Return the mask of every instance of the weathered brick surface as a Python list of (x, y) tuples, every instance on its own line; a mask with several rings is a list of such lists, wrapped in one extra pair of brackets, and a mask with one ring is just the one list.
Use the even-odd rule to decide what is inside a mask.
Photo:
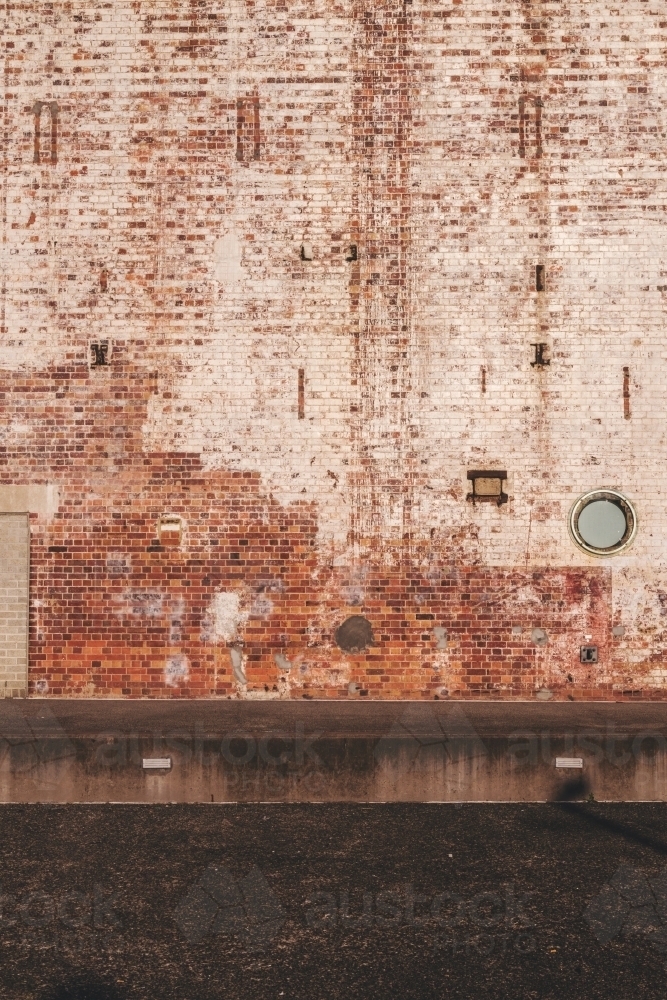
[(25, 697), (27, 692), (28, 676), (29, 563), (29, 531), (27, 514), (1, 514), (0, 522), (0, 697)]
[[(59, 505), (32, 512), (30, 690), (53, 695), (312, 697), (536, 697), (665, 697), (667, 574), (663, 408), (667, 290), (666, 217), (667, 14), (652, 0), (487, 4), (479, 0), (291, 1), (4, 4), (3, 230), (0, 332), (0, 482), (49, 486)], [(635, 503), (640, 521), (636, 541), (624, 555), (601, 561), (578, 550), (568, 538), (567, 513), (578, 495), (597, 487), (618, 487)], [(477, 468), (507, 469), (508, 504), (469, 504), (466, 471)], [(376, 644), (362, 655), (340, 651), (333, 638), (338, 624), (355, 613), (371, 621)], [(580, 645), (598, 645), (598, 664), (579, 663)], [(530, 366), (540, 342), (549, 366)], [(535, 291), (537, 264), (544, 265), (544, 291)], [(548, 633), (546, 646), (531, 641), (536, 627)]]

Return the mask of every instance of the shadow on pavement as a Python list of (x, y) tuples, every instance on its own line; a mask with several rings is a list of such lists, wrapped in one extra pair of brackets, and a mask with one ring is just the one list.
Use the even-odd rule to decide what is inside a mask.
[(44, 1000), (123, 1000), (122, 995), (116, 987), (91, 977), (87, 977), (83, 979), (79, 978), (54, 987), (44, 996)]
[(626, 839), (650, 848), (663, 855), (667, 855), (667, 843), (645, 834), (626, 824), (599, 815), (592, 811), (584, 805), (576, 802), (557, 801), (551, 804), (559, 809), (584, 820), (590, 824), (606, 830), (608, 832), (621, 836)]

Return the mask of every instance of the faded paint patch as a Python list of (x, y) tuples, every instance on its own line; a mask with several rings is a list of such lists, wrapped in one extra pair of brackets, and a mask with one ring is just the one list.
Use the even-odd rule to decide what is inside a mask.
[(437, 642), (436, 650), (446, 650), (448, 645), (447, 640), (447, 629), (438, 626), (433, 629), (433, 634)]
[(240, 630), (245, 626), (249, 616), (248, 612), (241, 608), (241, 595), (235, 591), (224, 591), (216, 594), (211, 602), (202, 622), (201, 636), (203, 642), (214, 642), (218, 641), (231, 642), (237, 638)]
[(244, 656), (241, 648), (237, 646), (232, 646), (230, 649), (230, 658), (235, 679), (241, 685), (245, 687), (247, 684), (247, 678), (245, 673)]
[(274, 654), (274, 659), (276, 663), (280, 670), (288, 672), (292, 669), (292, 664), (288, 658), (282, 653)]
[(357, 583), (341, 588), (341, 596), (345, 603), (354, 606), (359, 606), (363, 604), (365, 597), (365, 591), (362, 585)]
[(133, 615), (139, 617), (157, 618), (163, 614), (163, 595), (161, 591), (150, 589), (127, 589), (121, 595), (113, 597), (115, 601), (122, 606), (116, 611), (116, 615)]
[(348, 660), (339, 661), (335, 666), (314, 660), (304, 659), (302, 654), (296, 654), (291, 661), (290, 686), (292, 693), (302, 690), (322, 692), (336, 688), (341, 695), (346, 689), (351, 679), (352, 667)]
[(215, 278), (224, 286), (241, 280), (246, 276), (242, 263), (242, 243), (234, 230), (230, 230), (224, 235), (216, 240), (214, 249), (215, 271)]
[(125, 576), (130, 574), (132, 569), (131, 562), (131, 556), (127, 553), (110, 551), (107, 555), (106, 562), (107, 573), (113, 577)]
[(270, 598), (265, 594), (259, 594), (253, 600), (250, 611), (250, 617), (257, 618), (268, 618), (273, 612), (274, 605)]
[(177, 654), (167, 658), (164, 674), (165, 684), (170, 687), (176, 687), (188, 680), (190, 671), (188, 657), (184, 654)]
[(169, 641), (173, 645), (180, 644), (182, 636), (182, 623), (185, 606), (183, 598), (178, 598), (172, 604), (170, 623)]

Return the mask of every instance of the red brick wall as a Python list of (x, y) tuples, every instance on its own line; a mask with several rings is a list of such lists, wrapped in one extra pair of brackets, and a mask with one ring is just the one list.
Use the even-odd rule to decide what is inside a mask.
[[(28, 3), (4, 6), (3, 278), (0, 293), (0, 487), (33, 484), (57, 488), (58, 506), (32, 513), (30, 691), (55, 696), (441, 698), (663, 698), (665, 690), (667, 562), (662, 400), (667, 266), (664, 181), (667, 21), (642, 0), (628, 0), (616, 11), (603, 2), (486, 4), (478, 0), (266, 3), (152, 0), (140, 3)], [(567, 512), (578, 495), (599, 487), (617, 487), (631, 498), (640, 516), (637, 540), (624, 555), (601, 561), (578, 550), (567, 535)], [(466, 472), (474, 468), (507, 469), (507, 505), (470, 504)], [(374, 645), (358, 653), (340, 648), (335, 630), (354, 614), (370, 621)], [(91, 368), (92, 344), (108, 344), (106, 365)], [(598, 664), (581, 664), (580, 646), (597, 646)], [(181, 518), (181, 532), (160, 531), (163, 517)], [(545, 291), (535, 289), (535, 265), (545, 266)], [(531, 365), (540, 341), (550, 365)]]

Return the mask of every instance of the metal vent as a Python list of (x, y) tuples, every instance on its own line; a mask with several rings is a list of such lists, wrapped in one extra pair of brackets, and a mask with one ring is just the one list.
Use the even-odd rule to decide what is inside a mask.
[(583, 769), (583, 759), (579, 757), (575, 758), (561, 757), (556, 757), (556, 768), (570, 768)]
[(164, 758), (143, 758), (142, 763), (143, 769), (160, 769), (167, 770), (171, 769), (172, 763), (171, 758), (166, 757)]

